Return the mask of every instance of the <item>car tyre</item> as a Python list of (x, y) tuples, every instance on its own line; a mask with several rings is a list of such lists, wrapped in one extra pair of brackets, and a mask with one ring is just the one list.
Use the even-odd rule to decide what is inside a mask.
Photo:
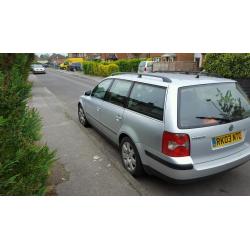
[(132, 140), (128, 137), (124, 137), (121, 141), (119, 148), (120, 153), (122, 161), (124, 167), (132, 176), (137, 177), (141, 176), (145, 173), (144, 170), (138, 151), (135, 145)]
[(84, 127), (88, 127), (89, 125), (89, 123), (88, 122), (83, 108), (82, 105), (79, 104), (78, 107), (78, 117), (80, 122)]

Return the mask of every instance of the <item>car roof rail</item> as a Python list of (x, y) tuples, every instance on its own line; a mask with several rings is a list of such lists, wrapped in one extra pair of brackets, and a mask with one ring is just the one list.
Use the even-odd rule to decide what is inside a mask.
[(168, 77), (152, 74), (150, 74), (138, 73), (138, 78), (142, 78), (142, 76), (147, 76), (152, 77), (161, 78), (163, 82), (166, 82), (171, 83), (172, 82), (171, 79), (168, 78)]
[(113, 76), (123, 74), (131, 74), (136, 75), (139, 73), (133, 72), (115, 72), (110, 75)]
[(167, 77), (154, 74), (137, 73), (133, 72), (114, 72), (116, 73), (112, 73), (111, 76), (113, 76), (123, 74), (129, 74), (138, 75), (138, 78), (142, 78), (142, 76), (146, 76), (151, 77), (161, 78), (163, 82), (170, 82), (168, 83), (172, 82), (171, 79), (167, 78)]
[(196, 74), (200, 72), (201, 71), (187, 71), (179, 70), (181, 71), (175, 70), (166, 70), (162, 71), (152, 71), (155, 73), (173, 73), (188, 74)]
[(198, 78), (203, 75), (206, 76), (208, 76), (220, 78), (224, 78), (224, 77), (218, 74), (206, 72), (207, 71), (203, 71), (199, 72), (196, 76), (196, 78)]

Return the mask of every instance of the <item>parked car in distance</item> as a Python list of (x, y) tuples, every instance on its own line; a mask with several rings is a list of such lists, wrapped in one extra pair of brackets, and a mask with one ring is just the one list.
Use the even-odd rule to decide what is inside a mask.
[(73, 63), (69, 65), (69, 70), (72, 71), (82, 71), (82, 64), (80, 63)]
[(45, 74), (46, 72), (44, 67), (42, 66), (44, 65), (38, 64), (34, 64), (32, 68), (33, 75), (34, 74)]
[(151, 73), (153, 70), (153, 62), (151, 61), (141, 61), (138, 67), (138, 73)]
[(45, 63), (41, 65), (44, 67), (45, 68), (49, 67), (49, 63)]
[(68, 68), (69, 63), (70, 62), (66, 61), (64, 62), (59, 65), (59, 69), (63, 70), (67, 70)]
[(69, 66), (73, 63), (83, 63), (84, 59), (85, 58), (67, 58), (64, 62), (59, 65), (60, 69), (65, 70), (69, 70)]
[(192, 74), (170, 73), (155, 73), (153, 74), (120, 74), (108, 77), (99, 83), (93, 90), (85, 92), (80, 98), (78, 104), (78, 113), (81, 124), (85, 126), (92, 125), (98, 129), (118, 146), (124, 167), (134, 176), (139, 176), (145, 169), (147, 173), (160, 175), (179, 181), (193, 180), (216, 174), (236, 167), (250, 160), (250, 101), (244, 92), (236, 81), (223, 78)]

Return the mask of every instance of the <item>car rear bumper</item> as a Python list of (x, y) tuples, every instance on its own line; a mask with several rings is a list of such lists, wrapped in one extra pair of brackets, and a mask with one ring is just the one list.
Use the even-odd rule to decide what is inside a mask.
[(143, 164), (149, 167), (153, 170), (167, 177), (172, 179), (181, 181), (190, 180), (200, 179), (201, 178), (206, 177), (220, 173), (234, 168), (244, 164), (250, 160), (250, 147), (247, 147), (246, 149), (236, 154), (235, 155), (212, 161), (198, 164), (178, 165), (170, 163), (163, 159), (159, 160), (159, 158), (153, 156), (145, 153), (145, 151), (140, 153), (142, 159)]

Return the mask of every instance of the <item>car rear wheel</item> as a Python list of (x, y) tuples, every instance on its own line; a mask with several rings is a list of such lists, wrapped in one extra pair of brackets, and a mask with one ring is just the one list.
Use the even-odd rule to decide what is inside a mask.
[(80, 122), (84, 127), (88, 127), (89, 125), (89, 124), (86, 117), (85, 113), (81, 105), (79, 105), (78, 108), (78, 117)]
[(129, 137), (124, 137), (121, 142), (120, 145), (120, 153), (122, 160), (123, 165), (126, 170), (133, 176), (136, 177), (140, 176), (144, 174), (144, 171), (139, 154), (136, 147), (132, 141)]

